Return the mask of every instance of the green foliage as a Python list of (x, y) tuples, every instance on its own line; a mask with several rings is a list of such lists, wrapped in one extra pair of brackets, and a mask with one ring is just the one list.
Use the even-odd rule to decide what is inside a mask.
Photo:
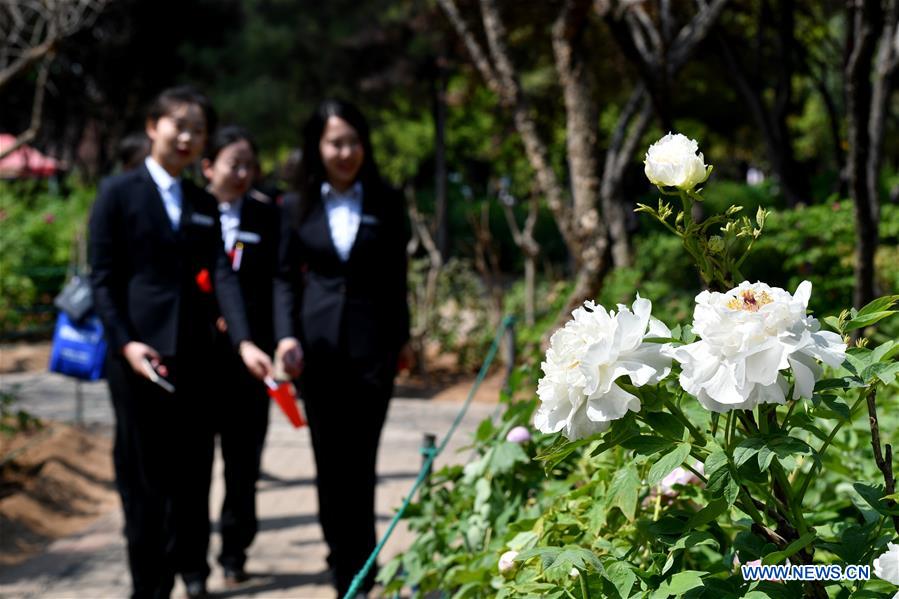
[(51, 301), (61, 287), (72, 256), (73, 244), (76, 234), (84, 234), (89, 207), (95, 195), (94, 188), (78, 188), (65, 197), (55, 193), (31, 189), (14, 183), (1, 183), (0, 188), (0, 291), (0, 329), (5, 334), (43, 322), (49, 314)]

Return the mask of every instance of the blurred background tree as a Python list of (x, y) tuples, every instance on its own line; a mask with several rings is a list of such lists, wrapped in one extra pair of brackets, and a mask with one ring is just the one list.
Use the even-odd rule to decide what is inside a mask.
[[(142, 130), (146, 103), (163, 87), (189, 81), (209, 91), (223, 121), (244, 124), (258, 135), (270, 184), (283, 192), (289, 185), (289, 157), (295, 157), (302, 121), (322, 98), (338, 94), (359, 104), (372, 121), (376, 151), (388, 181), (406, 189), (414, 222), (413, 271), (421, 274), (422, 336), (457, 338), (459, 319), (476, 309), (485, 325), (505, 310), (525, 310), (542, 335), (564, 311), (588, 296), (622, 302), (648, 286), (674, 316), (695, 292), (699, 281), (648, 221), (633, 216), (634, 203), (657, 201), (642, 174), (642, 153), (647, 145), (671, 129), (698, 139), (716, 178), (708, 203), (771, 207), (808, 236), (800, 238), (772, 222), (769, 262), (755, 261), (746, 276), (788, 286), (802, 275), (829, 289), (824, 311), (855, 301), (874, 293), (894, 292), (899, 191), (899, 101), (895, 92), (896, 0), (795, 0), (639, 1), (381, 0), (314, 2), (299, 0), (109, 0), (83, 26), (57, 39), (47, 71), (43, 111), (32, 144), (71, 166), (70, 187), (90, 186), (114, 168), (116, 144), (128, 133)], [(0, 132), (18, 133), (30, 128), (39, 63), (0, 86)], [(0, 200), (48, 208), (50, 199), (22, 200), (48, 191), (38, 183), (4, 183)], [(4, 231), (13, 230), (12, 211), (1, 207)], [(849, 229), (831, 226), (833, 218), (850, 219)], [(27, 0), (4, 0), (0, 6), (25, 6)], [(478, 297), (476, 303), (453, 292), (462, 290)], [(473, 326), (471, 339), (490, 327)]]

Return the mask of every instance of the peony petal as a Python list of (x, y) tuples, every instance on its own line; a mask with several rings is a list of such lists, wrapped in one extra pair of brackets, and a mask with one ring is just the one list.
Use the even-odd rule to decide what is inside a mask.
[(794, 376), (794, 386), (793, 399), (804, 398), (811, 398), (813, 394), (815, 383), (821, 375), (822, 370), (815, 360), (807, 356), (800, 353), (795, 353), (789, 360), (791, 369)]
[(588, 399), (586, 410), (586, 417), (593, 422), (606, 422), (619, 419), (625, 416), (628, 411), (639, 411), (641, 405), (639, 399), (616, 385), (612, 385), (608, 393)]
[(793, 300), (801, 305), (803, 312), (807, 309), (812, 289), (812, 282), (805, 280), (800, 283), (793, 295)]
[(745, 361), (745, 376), (746, 380), (764, 385), (769, 385), (773, 384), (777, 377), (781, 366), (781, 362), (785, 355), (783, 348), (779, 343), (772, 343), (768, 349), (756, 352), (748, 356)]

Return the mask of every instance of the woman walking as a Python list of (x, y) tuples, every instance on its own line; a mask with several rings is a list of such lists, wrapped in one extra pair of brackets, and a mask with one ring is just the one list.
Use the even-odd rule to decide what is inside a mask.
[[(408, 238), (402, 197), (381, 180), (372, 151), (368, 124), (354, 105), (338, 100), (323, 101), (304, 127), (304, 149), (297, 194), (285, 199), (279, 275), (275, 306), (276, 336), (280, 339), (276, 355), (289, 373), (302, 373), (300, 387), (312, 438), (316, 464), (320, 523), (330, 551), (328, 562), (334, 574), (337, 593), (342, 596), (376, 544), (374, 501), (377, 450), (400, 355), (409, 360), (409, 315), (406, 294), (406, 243)], [(372, 569), (362, 588), (366, 592), (373, 586), (376, 572)]]

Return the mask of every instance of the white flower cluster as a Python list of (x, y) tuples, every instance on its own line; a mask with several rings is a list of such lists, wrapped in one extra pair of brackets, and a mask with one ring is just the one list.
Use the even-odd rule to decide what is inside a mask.
[(784, 403), (789, 386), (783, 372), (790, 371), (793, 376), (793, 398), (810, 398), (822, 371), (818, 360), (836, 368), (844, 361), (846, 346), (838, 334), (821, 330), (818, 321), (806, 312), (812, 284), (807, 281), (800, 284), (794, 295), (763, 283), (744, 283), (725, 293), (703, 291), (697, 296), (692, 327), (700, 340), (680, 347), (647, 340), (671, 337), (668, 327), (650, 315), (651, 302), (638, 296), (631, 309), (619, 304), (617, 314), (589, 301), (573, 312), (573, 319), (552, 336), (537, 391), (541, 403), (535, 415), (535, 426), (544, 433), (562, 432), (570, 441), (608, 430), (611, 422), (641, 408), (639, 399), (615, 383), (624, 376), (636, 387), (657, 383), (669, 375), (672, 358), (681, 364), (680, 385), (710, 411), (749, 410), (762, 403)]
[[(792, 399), (810, 398), (822, 371), (819, 361), (836, 368), (845, 360), (846, 346), (837, 333), (821, 331), (818, 321), (807, 313), (812, 284), (804, 280), (793, 294), (765, 284), (744, 282), (726, 293), (704, 291), (696, 297), (692, 329), (700, 340), (681, 347), (646, 340), (671, 337), (668, 327), (650, 315), (651, 302), (638, 296), (631, 309), (619, 304), (617, 314), (589, 301), (573, 312), (573, 319), (552, 336), (537, 391), (541, 403), (535, 416), (535, 426), (544, 433), (562, 432), (570, 441), (608, 430), (611, 422), (641, 408), (639, 399), (615, 383), (624, 376), (636, 387), (661, 381), (670, 373), (672, 358), (681, 364), (680, 385), (707, 409), (716, 412), (751, 409), (762, 403), (784, 404), (789, 388), (784, 372), (792, 372), (793, 385)], [(645, 174), (654, 185), (689, 191), (707, 179), (712, 168), (707, 166), (696, 142), (680, 134), (669, 134), (648, 148), (645, 161)]]
[(669, 338), (671, 331), (660, 321), (651, 317), (651, 302), (638, 296), (631, 310), (622, 305), (610, 313), (590, 300), (573, 312), (573, 319), (553, 334), (542, 368), (544, 375), (539, 382), (537, 391), (541, 404), (535, 416), (535, 427), (546, 433), (562, 431), (565, 437), (572, 440), (607, 430), (613, 420), (622, 418), (629, 411), (639, 411), (641, 406), (638, 398), (620, 387), (615, 380), (626, 376), (635, 387), (658, 382), (670, 373), (671, 359), (663, 353), (664, 343), (646, 342), (647, 338)]
[(671, 350), (671, 354), (682, 366), (680, 383), (684, 390), (693, 395), (709, 410), (723, 412), (735, 409), (752, 409), (760, 403), (785, 403), (788, 384), (782, 372), (789, 369), (794, 377), (793, 398), (810, 398), (821, 371), (817, 359), (835, 368), (844, 361), (846, 347), (840, 336), (833, 332), (821, 331), (818, 321), (806, 313), (812, 283), (803, 281), (792, 296), (782, 289), (759, 283), (744, 282), (726, 293), (704, 291), (697, 296), (692, 327), (701, 340)]

